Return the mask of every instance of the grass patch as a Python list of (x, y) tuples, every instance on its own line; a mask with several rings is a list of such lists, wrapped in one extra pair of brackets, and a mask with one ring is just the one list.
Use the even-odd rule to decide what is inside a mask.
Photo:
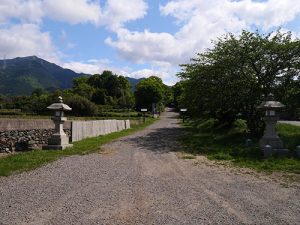
[(73, 143), (73, 147), (66, 149), (62, 151), (58, 150), (36, 150), (7, 156), (7, 157), (0, 158), (0, 176), (8, 176), (17, 173), (34, 169), (39, 167), (45, 164), (59, 159), (63, 157), (74, 155), (82, 155), (100, 151), (101, 145), (102, 145), (118, 138), (129, 135), (133, 133), (143, 129), (148, 126), (152, 124), (157, 119), (148, 118), (145, 123), (133, 126), (131, 129), (124, 130), (120, 132), (117, 132), (102, 136), (84, 139), (84, 140)]
[[(294, 157), (273, 157), (266, 159), (264, 159), (261, 151), (258, 146), (258, 139), (252, 139), (253, 143), (251, 148), (245, 146), (245, 142), (247, 138), (247, 128), (242, 121), (237, 121), (234, 127), (230, 128), (218, 125), (216, 120), (211, 119), (204, 119), (200, 120), (187, 121), (184, 125), (187, 133), (180, 139), (184, 146), (184, 152), (195, 155), (204, 155), (211, 160), (216, 160), (227, 161), (235, 165), (240, 167), (256, 169), (258, 171), (267, 171), (265, 172), (281, 171), (295, 173), (300, 173), (300, 160)], [(278, 124), (277, 128), (279, 135), (282, 139), (286, 147), (292, 151), (300, 144), (300, 127), (287, 124)]]
[(186, 160), (190, 159), (194, 159), (197, 157), (195, 155), (186, 153), (183, 153), (181, 156), (182, 159), (188, 159)]
[(277, 124), (277, 130), (279, 134), (280, 137), (284, 143), (286, 148), (293, 150), (297, 149), (296, 148), (296, 146), (300, 145), (300, 127), (298, 126), (293, 125), (289, 124), (288, 124), (281, 123)]

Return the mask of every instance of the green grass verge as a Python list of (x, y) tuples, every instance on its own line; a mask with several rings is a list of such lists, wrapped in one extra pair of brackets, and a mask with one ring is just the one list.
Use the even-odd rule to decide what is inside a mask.
[[(294, 157), (273, 157), (266, 159), (263, 158), (262, 152), (258, 147), (258, 140), (253, 138), (253, 147), (249, 148), (245, 148), (245, 140), (247, 139), (245, 123), (238, 121), (235, 127), (231, 128), (218, 127), (213, 119), (205, 120), (189, 121), (184, 124), (187, 132), (181, 139), (184, 147), (184, 151), (196, 155), (206, 155), (208, 159), (215, 160), (227, 161), (239, 167), (251, 168), (260, 171), (265, 171), (269, 172), (278, 171), (282, 171), (294, 173), (300, 173), (300, 160)], [(300, 145), (300, 127), (287, 124), (278, 124), (277, 128), (279, 135), (282, 139), (286, 147), (293, 151), (297, 145)]]
[(0, 176), (8, 176), (17, 173), (34, 169), (39, 167), (45, 164), (59, 159), (63, 157), (74, 155), (82, 155), (100, 151), (101, 145), (102, 145), (118, 138), (129, 135), (140, 130), (141, 130), (150, 125), (158, 119), (147, 118), (146, 122), (143, 124), (135, 125), (130, 129), (119, 132), (112, 133), (107, 135), (90, 138), (79, 141), (73, 143), (73, 147), (66, 149), (62, 151), (56, 150), (37, 150), (16, 154), (7, 156), (7, 157), (0, 158)]

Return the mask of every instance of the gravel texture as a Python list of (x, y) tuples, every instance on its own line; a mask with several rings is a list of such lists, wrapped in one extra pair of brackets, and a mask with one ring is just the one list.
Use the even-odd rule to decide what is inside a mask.
[(300, 224), (300, 191), (298, 187), (286, 187), (277, 182), (248, 174), (233, 173), (228, 169), (203, 163), (196, 164), (191, 160), (182, 160), (173, 150), (181, 148), (175, 140), (182, 132), (177, 123), (176, 113), (168, 112), (163, 115), (161, 120), (144, 130), (140, 132), (103, 146), (104, 153), (69, 157), (35, 170), (6, 178), (0, 178), (0, 224), (13, 224), (17, 225), (28, 224), (38, 225), (49, 224), (59, 225), (70, 224), (167, 224), (223, 224)]

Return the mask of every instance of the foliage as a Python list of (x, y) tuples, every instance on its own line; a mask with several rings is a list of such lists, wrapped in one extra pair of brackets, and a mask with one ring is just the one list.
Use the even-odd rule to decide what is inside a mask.
[(293, 80), (295, 81), (289, 83), (288, 85), (284, 87), (283, 85), (279, 86), (275, 91), (276, 91), (276, 95), (280, 97), (285, 104), (286, 108), (282, 116), (286, 119), (296, 120), (300, 120), (300, 80)]
[(47, 107), (54, 102), (57, 102), (57, 97), (62, 95), (68, 105), (68, 102), (73, 110), (68, 115), (85, 116), (94, 116), (98, 114), (98, 108), (102, 109), (96, 105), (110, 105), (112, 109), (115, 108), (126, 109), (134, 107), (134, 99), (130, 84), (126, 78), (112, 74), (110, 71), (104, 71), (102, 75), (84, 76), (78, 77), (73, 80), (73, 85), (72, 89), (56, 90), (50, 93), (41, 88), (35, 89), (30, 96), (2, 96), (0, 99), (0, 107), (6, 109), (19, 109), (23, 112), (31, 114), (37, 114), (41, 115), (50, 113)]
[[(295, 173), (300, 173), (300, 160), (293, 157), (273, 157), (268, 159), (264, 159), (261, 151), (258, 147), (258, 139), (253, 139), (253, 147), (249, 148), (245, 148), (245, 141), (247, 138), (245, 124), (241, 121), (236, 122), (234, 127), (230, 129), (224, 129), (215, 119), (200, 119), (198, 120), (189, 120), (185, 125), (186, 131), (187, 133), (182, 137), (181, 142), (183, 143), (185, 152), (195, 155), (206, 155), (210, 160), (224, 161), (224, 160), (240, 167), (251, 168), (261, 171), (283, 171)], [(279, 134), (289, 148), (293, 151), (296, 146), (300, 144), (300, 127), (283, 124), (279, 124), (278, 129)]]
[(146, 108), (149, 110), (153, 109), (152, 108), (152, 104), (156, 104), (159, 111), (162, 111), (163, 105), (169, 104), (172, 100), (172, 93), (169, 87), (164, 84), (163, 83), (161, 79), (155, 76), (150, 77), (143, 80), (136, 86), (136, 90), (134, 94), (135, 96), (136, 108), (140, 109), (141, 108)]
[(183, 81), (179, 81), (181, 82), (177, 82), (172, 88), (173, 96), (173, 102), (176, 109), (183, 108), (185, 108), (186, 103), (185, 105), (183, 94), (184, 96), (185, 90), (185, 82)]
[(80, 116), (95, 116), (97, 113), (97, 106), (92, 102), (88, 100), (88, 99), (78, 95), (70, 95), (72, 96), (67, 96), (67, 97), (64, 102), (69, 105), (72, 109), (72, 111), (68, 112), (69, 115)]
[[(74, 111), (69, 114), (87, 116), (95, 115), (98, 110), (100, 116), (109, 114), (101, 111), (104, 106), (111, 106), (111, 109), (133, 109), (135, 105), (135, 99), (133, 93), (136, 84), (145, 78), (137, 79), (125, 77), (114, 74), (110, 71), (104, 71), (100, 74), (91, 75), (83, 74), (78, 74), (70, 70), (62, 68), (32, 55), (31, 57), (20, 57), (9, 60), (0, 60), (0, 90), (5, 96), (0, 96), (0, 109), (16, 109), (22, 112), (17, 114), (38, 115), (45, 115), (51, 113), (47, 110), (47, 106), (57, 101), (57, 97), (60, 95), (72, 102)], [(153, 77), (159, 85), (162, 90), (162, 100), (155, 102), (161, 111), (165, 104), (170, 104), (173, 97), (169, 87), (163, 84), (161, 79)], [(9, 111), (2, 112), (11, 115), (17, 113)], [(79, 101), (75, 105), (75, 98)]]
[(231, 125), (238, 117), (247, 120), (248, 127), (253, 134), (260, 135), (262, 130), (262, 124), (260, 120), (261, 115), (257, 108), (258, 104), (262, 101), (261, 95), (273, 92), (277, 100), (281, 101), (290, 99), (293, 103), (292, 109), (294, 110), (299, 107), (299, 102), (294, 99), (299, 96), (299, 81), (295, 80), (299, 77), (300, 71), (300, 41), (297, 39), (293, 40), (290, 33), (282, 33), (279, 31), (265, 35), (244, 31), (237, 37), (232, 34), (228, 34), (214, 42), (214, 47), (199, 55), (189, 64), (182, 65), (182, 72), (178, 75), (184, 80), (184, 90), (180, 98), (187, 104), (190, 114), (194, 116), (208, 115), (218, 119), (221, 123), (226, 122)]
[(93, 95), (95, 91), (95, 89), (91, 86), (88, 83), (88, 79), (90, 79), (86, 76), (81, 76), (83, 77), (74, 78), (73, 81), (73, 86), (72, 90), (74, 94), (84, 97), (89, 100), (91, 100)]
[(133, 94), (131, 91), (131, 87), (129, 81), (125, 77), (116, 75), (109, 71), (103, 71), (103, 74), (96, 74), (92, 76), (87, 76), (74, 79), (74, 85), (71, 91), (76, 95), (77, 94), (84, 97), (89, 100), (98, 105), (110, 105), (117, 108), (132, 108), (134, 105), (134, 99)]

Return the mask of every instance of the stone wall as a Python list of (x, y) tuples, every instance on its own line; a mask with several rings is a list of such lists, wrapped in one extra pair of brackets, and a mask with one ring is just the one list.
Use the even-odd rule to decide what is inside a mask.
[[(18, 130), (0, 131), (0, 152), (25, 151), (24, 150), (31, 148), (41, 148), (42, 145), (46, 144), (48, 139), (52, 134), (54, 130), (52, 129), (32, 129), (30, 130)], [(70, 129), (65, 129), (65, 131), (70, 137), (71, 133)]]
[[(21, 151), (26, 150), (29, 148), (39, 148), (43, 145), (47, 143), (48, 138), (52, 135), (54, 127), (53, 121), (49, 119), (12, 119), (0, 118), (0, 152), (4, 152)], [(96, 121), (66, 121), (64, 125), (65, 131), (70, 138), (70, 142), (78, 141), (88, 137), (92, 137), (106, 134), (119, 131), (130, 128), (130, 120), (98, 120)]]

